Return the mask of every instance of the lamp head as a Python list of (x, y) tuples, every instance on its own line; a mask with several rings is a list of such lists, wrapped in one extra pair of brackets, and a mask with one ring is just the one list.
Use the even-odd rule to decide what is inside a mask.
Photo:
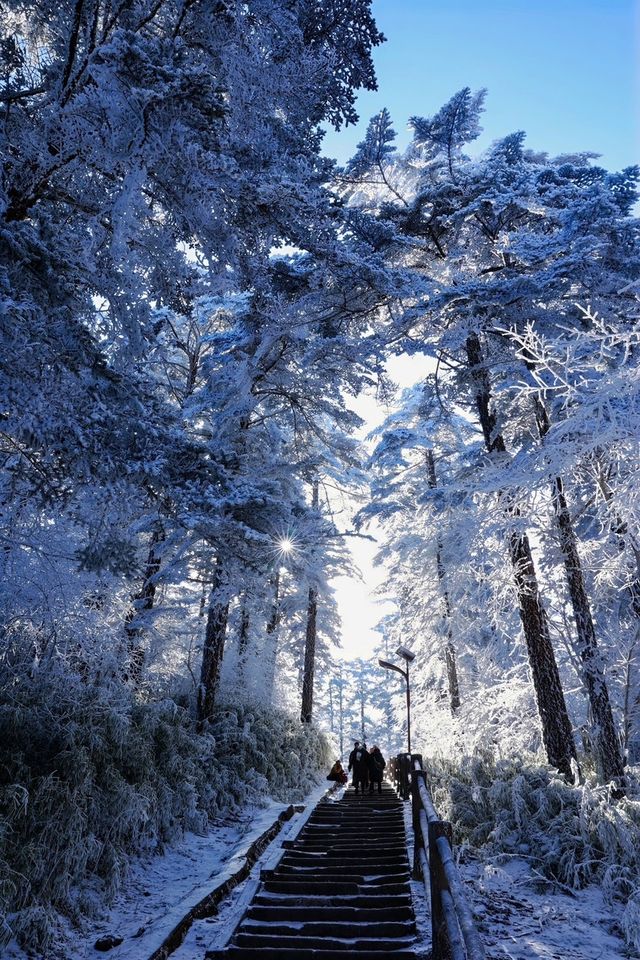
[(396, 655), (401, 657), (408, 664), (415, 660), (416, 654), (401, 644), (395, 651)]

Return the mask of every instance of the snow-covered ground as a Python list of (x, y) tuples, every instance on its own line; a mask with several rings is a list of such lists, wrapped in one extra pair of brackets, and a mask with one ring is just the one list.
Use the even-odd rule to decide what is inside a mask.
[[(167, 849), (164, 854), (135, 861), (127, 880), (112, 906), (92, 920), (86, 919), (80, 929), (65, 925), (61, 930), (60, 944), (48, 949), (45, 956), (38, 954), (38, 960), (94, 960), (98, 956), (107, 956), (112, 960), (146, 960), (190, 908), (241, 866), (247, 849), (278, 817), (287, 804), (271, 802), (265, 808), (247, 808), (240, 816), (214, 824), (207, 835), (186, 834), (182, 842)], [(122, 939), (123, 943), (104, 954), (98, 953), (94, 947), (96, 940), (107, 935)], [(13, 943), (3, 955), (3, 960), (24, 960), (28, 955)]]
[(526, 861), (515, 858), (498, 865), (487, 865), (475, 860), (462, 866), (461, 872), (468, 885), (469, 897), (487, 952), (488, 960), (584, 960), (620, 960), (631, 956), (625, 946), (619, 923), (619, 911), (605, 903), (599, 886), (590, 886), (574, 893), (563, 889), (535, 873)]

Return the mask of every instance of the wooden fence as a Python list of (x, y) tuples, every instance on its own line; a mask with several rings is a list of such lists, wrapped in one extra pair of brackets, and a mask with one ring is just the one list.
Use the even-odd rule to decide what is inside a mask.
[(431, 905), (432, 927), (432, 960), (485, 960), (485, 951), (476, 928), (459, 873), (452, 854), (453, 839), (451, 823), (441, 820), (436, 811), (425, 782), (425, 773), (420, 755), (400, 754), (388, 762), (388, 773), (399, 795), (405, 800), (411, 799), (414, 836), (414, 879), (422, 879)]

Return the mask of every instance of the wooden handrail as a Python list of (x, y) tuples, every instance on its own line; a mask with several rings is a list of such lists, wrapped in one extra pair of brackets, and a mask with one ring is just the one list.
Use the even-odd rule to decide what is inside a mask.
[(400, 797), (404, 800), (408, 800), (411, 795), (411, 756), (408, 754), (399, 754), (398, 756), (390, 758), (387, 765), (387, 775), (395, 787)]
[(414, 879), (422, 879), (431, 906), (432, 924), (432, 960), (485, 960), (485, 951), (474, 922), (472, 912), (467, 901), (463, 883), (452, 854), (452, 825), (440, 819), (426, 785), (421, 755), (402, 754), (389, 760), (388, 773), (403, 800), (411, 797), (414, 834)]
[(438, 852), (443, 865), (444, 871), (448, 885), (448, 893), (452, 900), (457, 918), (466, 948), (468, 960), (484, 960), (485, 953), (474, 923), (472, 912), (467, 902), (463, 884), (452, 855), (451, 847), (446, 838), (441, 836), (436, 841)]
[(414, 772), (418, 774), (417, 784), (423, 808), (428, 822), (436, 822), (440, 820), (424, 782), (423, 776), (419, 775), (424, 773), (420, 764), (420, 761), (416, 761), (417, 767), (414, 763)]

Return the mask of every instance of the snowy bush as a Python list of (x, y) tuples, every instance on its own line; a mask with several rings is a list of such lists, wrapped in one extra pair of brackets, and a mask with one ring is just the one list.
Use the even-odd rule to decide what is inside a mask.
[(622, 925), (626, 941), (632, 949), (634, 949), (640, 956), (640, 891), (636, 891), (636, 893), (630, 897), (625, 908), (622, 919)]
[(637, 780), (629, 773), (629, 793), (624, 799), (613, 800), (609, 788), (595, 785), (595, 777), (588, 777), (584, 784), (573, 786), (560, 779), (552, 768), (538, 765), (533, 756), (496, 760), (489, 752), (465, 757), (456, 765), (437, 760), (427, 762), (430, 787), (440, 816), (453, 822), (458, 843), (482, 850), (482, 856), (520, 856), (528, 860), (536, 871), (566, 887), (579, 889), (592, 882), (598, 883), (609, 900), (617, 899), (627, 903), (623, 924), (628, 943), (637, 949), (640, 945), (640, 795)]
[(144, 852), (159, 852), (185, 830), (204, 831), (211, 818), (229, 814), (248, 803), (261, 803), (268, 794), (282, 800), (301, 800), (328, 762), (328, 749), (322, 735), (282, 712), (263, 707), (219, 705), (208, 731), (198, 734), (188, 708), (169, 698), (159, 702), (135, 703), (122, 684), (88, 684), (68, 672), (50, 670), (9, 683), (8, 674), (0, 678), (0, 740), (5, 746), (0, 776), (0, 917), (5, 916), (4, 938), (16, 934), (23, 943), (44, 948), (51, 934), (56, 910), (74, 919), (87, 910), (87, 899), (81, 883), (89, 879), (107, 901), (113, 897), (126, 874), (131, 857)]

